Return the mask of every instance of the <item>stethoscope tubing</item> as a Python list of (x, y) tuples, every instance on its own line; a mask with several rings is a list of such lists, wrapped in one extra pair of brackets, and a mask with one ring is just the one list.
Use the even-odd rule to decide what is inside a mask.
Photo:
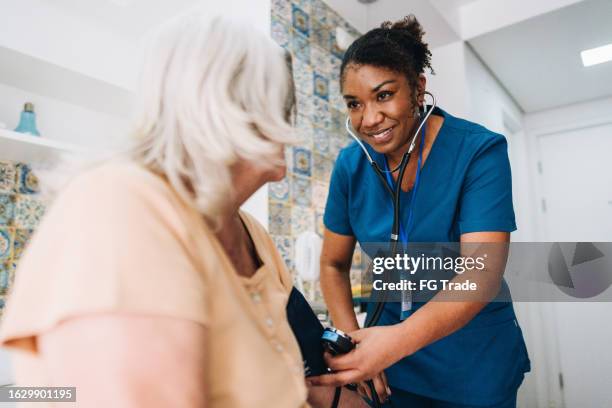
[[(390, 237), (390, 248), (391, 254), (397, 253), (400, 237), (400, 207), (401, 185), (406, 168), (416, 144), (416, 139), (437, 106), (437, 102), (435, 96), (431, 93), (426, 91), (424, 94), (430, 96), (432, 100), (431, 106), (428, 110), (425, 104), (423, 117), (412, 138), (407, 152), (403, 155), (402, 159), (398, 167), (392, 170), (383, 170), (379, 166), (372, 158), (361, 139), (357, 135), (354, 130), (349, 116), (346, 121), (345, 126), (348, 133), (359, 145), (365, 154), (375, 173), (391, 197), (393, 202), (393, 222)], [(365, 327), (370, 327), (376, 325), (382, 312), (385, 296), (384, 291), (381, 299), (370, 299), (378, 303), (373, 313), (369, 315), (365, 323)], [(399, 170), (397, 181), (394, 189), (387, 182), (384, 173), (392, 173)]]
[[(345, 127), (350, 136), (357, 142), (365, 154), (371, 166), (385, 188), (392, 198), (393, 202), (393, 220), (392, 229), (390, 237), (391, 253), (396, 253), (400, 237), (400, 204), (401, 188), (403, 177), (416, 143), (416, 139), (437, 105), (435, 96), (429, 92), (424, 92), (425, 95), (429, 95), (432, 99), (432, 105), (428, 110), (425, 104), (423, 118), (420, 122), (411, 140), (408, 150), (403, 156), (399, 166), (392, 170), (382, 170), (372, 158), (361, 139), (354, 133), (350, 119), (350, 115), (346, 120)], [(383, 291), (383, 299), (375, 300), (377, 303), (375, 310), (368, 318), (365, 323), (365, 327), (370, 327), (376, 325), (382, 313), (385, 297)], [(381, 404), (372, 381), (367, 381), (367, 384), (371, 391), (372, 399), (367, 401), (369, 405), (380, 408)], [(399, 170), (398, 178), (394, 189), (386, 180), (384, 173), (393, 173)]]

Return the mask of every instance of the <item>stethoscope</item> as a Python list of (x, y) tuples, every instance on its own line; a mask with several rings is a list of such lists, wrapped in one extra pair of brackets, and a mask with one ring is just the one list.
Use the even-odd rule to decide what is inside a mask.
[[(407, 242), (409, 230), (404, 232), (400, 222), (400, 203), (401, 187), (404, 174), (412, 153), (416, 145), (417, 138), (423, 129), (422, 139), (424, 142), (424, 127), (427, 121), (432, 114), (437, 105), (436, 98), (432, 93), (425, 91), (423, 95), (428, 95), (433, 101), (428, 109), (425, 103), (423, 107), (423, 112), (419, 112), (418, 116), (420, 120), (419, 124), (410, 142), (409, 148), (402, 158), (399, 165), (395, 169), (389, 170), (385, 161), (385, 168), (381, 169), (377, 162), (372, 157), (362, 141), (353, 129), (350, 117), (347, 117), (345, 125), (346, 129), (349, 134), (360, 146), (374, 171), (392, 198), (393, 206), (393, 222), (390, 236), (391, 254), (396, 253), (398, 244), (401, 238), (403, 242)], [(370, 327), (377, 324), (384, 307), (386, 293), (382, 292), (383, 299), (376, 300), (376, 306), (373, 312), (369, 314), (365, 323), (365, 327)], [(422, 159), (423, 143), (422, 144), (417, 170), (415, 184), (412, 190), (412, 194), (411, 207), (408, 219), (410, 228), (412, 220), (412, 207), (415, 201), (415, 196), (418, 186)], [(391, 175), (399, 170), (398, 177), (394, 187)]]
[[(407, 242), (412, 216), (412, 209), (415, 199), (415, 195), (418, 185), (425, 137), (424, 126), (436, 107), (436, 97), (428, 91), (423, 93), (431, 97), (432, 103), (430, 108), (425, 104), (422, 112), (418, 110), (419, 124), (412, 138), (408, 149), (395, 169), (389, 170), (385, 159), (385, 169), (381, 169), (378, 163), (374, 161), (363, 142), (354, 131), (349, 115), (346, 120), (345, 126), (348, 133), (359, 145), (365, 154), (370, 164), (392, 198), (393, 206), (393, 223), (390, 237), (391, 253), (396, 253), (398, 244), (401, 238), (402, 242)], [(406, 168), (416, 144), (417, 137), (423, 129), (420, 155), (417, 168), (415, 184), (412, 189), (413, 193), (409, 218), (408, 231), (403, 231), (400, 222), (400, 203), (401, 185)], [(348, 352), (354, 347), (351, 338), (335, 329), (330, 329), (326, 334), (333, 333), (333, 346), (341, 346), (346, 343), (340, 354)], [(370, 327), (376, 325), (384, 308), (385, 298), (383, 291), (383, 298), (378, 300), (374, 311), (366, 318), (365, 327)], [(373, 399), (366, 402), (373, 407), (382, 407), (371, 379), (367, 383)], [(338, 405), (341, 387), (337, 387), (332, 406), (334, 408)], [(398, 178), (394, 187), (391, 175), (399, 170)], [(330, 339), (326, 338), (324, 333), (324, 340), (329, 343)]]

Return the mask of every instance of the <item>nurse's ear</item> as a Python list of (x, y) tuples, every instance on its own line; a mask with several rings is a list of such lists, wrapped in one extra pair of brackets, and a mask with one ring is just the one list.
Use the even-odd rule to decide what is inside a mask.
[(419, 108), (423, 107), (425, 103), (426, 78), (425, 74), (420, 74), (417, 80), (417, 103)]

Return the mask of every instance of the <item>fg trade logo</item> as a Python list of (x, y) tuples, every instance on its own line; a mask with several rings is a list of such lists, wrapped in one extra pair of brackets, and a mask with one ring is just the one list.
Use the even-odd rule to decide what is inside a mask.
[(554, 243), (550, 251), (548, 259), (548, 272), (554, 284), (567, 295), (577, 298), (591, 298), (604, 292), (612, 283), (612, 243), (593, 243), (581, 242), (579, 243)]

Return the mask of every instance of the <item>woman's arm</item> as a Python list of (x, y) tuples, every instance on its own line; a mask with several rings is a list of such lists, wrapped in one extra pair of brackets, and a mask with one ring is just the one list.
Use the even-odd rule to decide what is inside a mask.
[(325, 228), (323, 245), (320, 263), (320, 279), (321, 289), (332, 320), (335, 327), (347, 332), (349, 332), (359, 329), (358, 323), (353, 308), (352, 295), (350, 279), (350, 271), (353, 253), (355, 246), (355, 238), (352, 236), (337, 234)]
[(39, 352), (44, 363), (48, 368), (53, 386), (76, 386), (79, 407), (143, 407), (156, 408), (169, 407), (186, 408), (203, 407), (207, 405), (206, 345), (207, 331), (204, 326), (190, 321), (166, 317), (148, 316), (109, 313), (96, 315), (87, 315), (70, 319), (38, 337)]
[[(321, 269), (320, 278), (321, 288), (334, 326), (348, 333), (356, 331), (359, 327), (353, 307), (350, 274), (351, 263), (356, 241), (353, 236), (341, 235), (325, 229), (323, 247), (321, 257)], [(390, 392), (384, 373), (379, 371), (367, 379), (372, 378), (379, 397), (383, 400), (387, 399)], [(360, 393), (371, 398), (369, 391), (363, 384), (359, 384)], [(359, 398), (353, 392), (351, 398)], [(342, 394), (351, 395), (347, 391)]]

